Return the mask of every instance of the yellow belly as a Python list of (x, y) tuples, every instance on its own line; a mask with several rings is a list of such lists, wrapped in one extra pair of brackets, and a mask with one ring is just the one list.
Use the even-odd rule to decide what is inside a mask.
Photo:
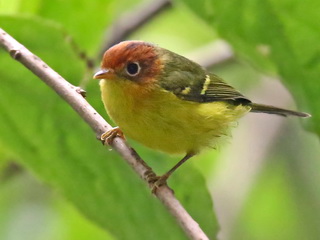
[(220, 136), (224, 135), (228, 135), (228, 130), (234, 123), (239, 118), (250, 110), (249, 107), (240, 105), (236, 106), (223, 102), (199, 103), (181, 100), (172, 93), (165, 91), (155, 90), (151, 93), (140, 93), (138, 87), (127, 81), (102, 80), (100, 83), (102, 94), (102, 99), (109, 115), (120, 128), (126, 136), (131, 138), (141, 143), (150, 148), (173, 154), (180, 153), (186, 154), (191, 152), (195, 153), (199, 152), (202, 148), (210, 147), (214, 147)]

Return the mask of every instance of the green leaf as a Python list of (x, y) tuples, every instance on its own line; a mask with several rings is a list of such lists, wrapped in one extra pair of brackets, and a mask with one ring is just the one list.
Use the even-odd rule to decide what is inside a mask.
[[(9, 181), (4, 182), (0, 182), (0, 214), (0, 239), (16, 239), (33, 240), (37, 239), (54, 240), (85, 240), (89, 239), (102, 240), (116, 240), (112, 236), (89, 220), (85, 218), (69, 203), (63, 199), (53, 191), (52, 191), (45, 185), (37, 181), (27, 172), (21, 172)], [(41, 227), (38, 226), (41, 222)]]
[(103, 34), (109, 24), (114, 16), (113, 9), (110, 5), (114, 4), (114, 0), (98, 0), (94, 1), (78, 0), (70, 0), (66, 1), (54, 0), (51, 1), (43, 0), (41, 6), (38, 10), (37, 16), (52, 20), (64, 27), (74, 39), (77, 46), (82, 51), (86, 51), (87, 54), (91, 55), (96, 53), (101, 46), (101, 42), (103, 39)]
[(66, 1), (56, 0), (30, 0), (26, 1), (16, 0), (8, 1), (0, 1), (0, 14), (9, 14), (19, 16), (29, 16), (38, 17), (50, 20), (68, 32), (69, 36), (74, 41), (73, 45), (81, 54), (85, 54), (89, 56), (94, 56), (101, 47), (107, 27), (115, 17), (119, 11), (115, 11), (114, 0), (98, 0), (94, 1), (78, 0), (70, 0)]
[[(11, 152), (15, 153), (21, 164), (25, 166), (43, 180), (55, 188), (77, 207), (84, 214), (90, 219), (108, 231), (118, 239), (186, 239), (185, 235), (171, 215), (167, 212), (157, 199), (152, 196), (150, 191), (125, 162), (113, 152), (108, 151), (96, 140), (93, 132), (69, 106), (63, 101), (50, 89), (19, 63), (12, 60), (6, 52), (0, 49), (0, 72), (1, 78), (0, 99), (0, 143)], [(76, 85), (82, 77), (84, 72), (84, 64), (73, 51), (66, 35), (62, 33), (61, 28), (49, 22), (38, 19), (22, 19), (10, 17), (0, 17), (1, 26), (10, 34), (45, 61), (65, 78)], [(188, 182), (188, 191), (180, 192), (181, 188), (186, 189), (185, 185), (175, 188), (176, 194), (183, 196), (182, 203), (192, 210), (196, 221), (207, 230), (210, 237), (215, 238), (217, 225), (212, 210), (212, 204), (201, 175), (192, 168), (186, 168), (178, 173), (193, 179)], [(99, 111), (103, 111), (97, 82), (92, 81), (88, 88), (88, 101), (96, 106)]]
[[(299, 107), (299, 110), (311, 112), (312, 118), (304, 121), (309, 129), (320, 135), (320, 112), (318, 111), (320, 104), (318, 97), (320, 90), (320, 48), (318, 43), (320, 35), (317, 24), (320, 20), (319, 10), (320, 8), (320, 2), (312, 0), (303, 1), (293, 0), (284, 0), (280, 1), (272, 0), (257, 1), (255, 0), (239, 1), (233, 0), (227, 1), (223, 0), (209, 1), (202, 0), (198, 1), (190, 0), (184, 0), (183, 2), (192, 9), (195, 13), (212, 27), (217, 29), (221, 36), (230, 42), (237, 53), (265, 71), (279, 74), (283, 82), (293, 95)], [(205, 6), (206, 10), (196, 7), (195, 4)]]
[(26, 1), (16, 0), (13, 0), (9, 1), (0, 1), (0, 14), (21, 14), (19, 13), (28, 14), (32, 14), (36, 12), (40, 5), (41, 1), (42, 0), (30, 0)]
[(56, 22), (65, 28), (75, 41), (76, 46), (80, 51), (85, 53), (90, 56), (94, 56), (98, 53), (107, 34), (111, 34), (108, 31), (108, 26), (112, 21), (118, 17), (118, 15), (129, 7), (140, 1), (138, 0), (133, 1), (123, 0), (119, 1), (111, 0), (97, 0), (93, 1), (81, 0), (70, 0), (66, 1), (54, 0), (49, 1), (45, 0), (41, 0), (41, 4), (36, 13), (36, 15)]

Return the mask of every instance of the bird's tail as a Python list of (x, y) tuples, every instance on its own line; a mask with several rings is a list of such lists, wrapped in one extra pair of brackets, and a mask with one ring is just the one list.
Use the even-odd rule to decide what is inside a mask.
[(289, 116), (293, 116), (302, 117), (304, 118), (311, 117), (311, 115), (307, 113), (294, 111), (280, 108), (272, 106), (260, 104), (252, 103), (250, 104), (251, 108), (251, 112), (264, 113), (270, 114), (274, 114), (286, 117)]

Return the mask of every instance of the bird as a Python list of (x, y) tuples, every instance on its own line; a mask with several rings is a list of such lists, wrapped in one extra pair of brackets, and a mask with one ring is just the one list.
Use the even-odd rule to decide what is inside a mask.
[(111, 47), (104, 53), (101, 64), (101, 69), (94, 75), (93, 79), (100, 79), (100, 85), (102, 100), (107, 113), (118, 126), (101, 135), (101, 140), (105, 141), (110, 144), (116, 136), (122, 137), (126, 136), (137, 141), (150, 148), (170, 154), (184, 154), (183, 158), (167, 172), (161, 176), (149, 176), (148, 181), (153, 184), (153, 191), (166, 184), (167, 180), (177, 168), (193, 156), (199, 154), (202, 150), (216, 147), (221, 137), (230, 135), (230, 129), (236, 124), (238, 119), (250, 112), (259, 113), (275, 114), (281, 116), (293, 116), (305, 118), (312, 116), (307, 113), (289, 110), (267, 105), (254, 103), (222, 79), (191, 60), (155, 44), (142, 41), (129, 40), (121, 42)]

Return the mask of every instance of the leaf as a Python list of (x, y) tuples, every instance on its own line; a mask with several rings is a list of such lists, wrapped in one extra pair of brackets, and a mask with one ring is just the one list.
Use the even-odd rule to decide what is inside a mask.
[[(310, 111), (313, 116), (310, 120), (303, 120), (309, 129), (320, 135), (320, 112), (318, 111), (320, 104), (318, 97), (320, 90), (320, 48), (318, 42), (320, 35), (317, 24), (320, 20), (319, 10), (320, 8), (320, 2), (312, 0), (303, 1), (293, 0), (287, 0), (279, 1), (273, 0), (257, 1), (253, 0), (241, 1), (232, 0), (228, 1), (220, 0), (212, 1), (204, 1), (184, 0), (183, 2), (192, 9), (195, 13), (212, 27), (217, 28), (222, 37), (228, 40), (232, 45), (237, 53), (265, 71), (272, 72), (277, 72), (285, 85), (290, 91), (294, 97), (299, 107), (299, 110)], [(205, 11), (195, 7), (195, 4), (208, 7)]]
[(85, 53), (87, 55), (91, 56), (97, 53), (101, 46), (102, 42), (104, 39), (104, 32), (106, 32), (106, 26), (108, 26), (116, 15), (116, 12), (113, 6), (115, 2), (114, 0), (98, 0), (94, 1), (78, 0), (70, 0), (66, 1), (56, 0), (29, 0), (27, 1), (14, 0), (10, 1), (0, 1), (0, 13), (5, 14), (10, 14), (30, 16), (38, 17), (50, 20), (68, 32), (69, 35), (74, 42), (74, 48), (78, 50), (81, 54)]
[(65, 1), (54, 0), (50, 1), (42, 1), (41, 7), (37, 11), (38, 16), (52, 20), (64, 27), (74, 39), (80, 50), (85, 50), (90, 55), (94, 54), (101, 46), (101, 41), (103, 38), (103, 34), (106, 27), (111, 21), (114, 14), (112, 10), (111, 4), (115, 4), (113, 0), (98, 0), (94, 1), (78, 0), (71, 0)]
[(109, 34), (107, 26), (116, 18), (118, 17), (119, 13), (124, 11), (129, 7), (136, 4), (137, 0), (133, 1), (123, 0), (118, 1), (112, 0), (97, 0), (93, 1), (79, 0), (70, 0), (66, 1), (54, 0), (49, 1), (45, 0), (42, 0), (40, 6), (35, 14), (38, 16), (55, 21), (65, 28), (75, 41), (76, 46), (81, 52), (83, 51), (90, 56), (95, 56), (101, 48), (102, 43), (105, 39), (105, 35)]
[[(185, 235), (171, 215), (167, 212), (157, 199), (153, 197), (143, 182), (136, 176), (128, 165), (113, 152), (108, 151), (97, 141), (92, 131), (68, 105), (64, 102), (50, 89), (20, 64), (12, 60), (6, 52), (0, 49), (0, 72), (1, 78), (0, 99), (0, 142), (2, 147), (15, 154), (22, 165), (28, 168), (40, 178), (55, 188), (78, 208), (82, 213), (119, 239), (186, 239)], [(78, 83), (84, 72), (84, 64), (74, 53), (66, 35), (62, 34), (61, 28), (51, 22), (41, 19), (5, 17), (0, 17), (0, 21), (3, 28), (19, 41), (44, 60), (65, 78), (73, 83)], [(190, 191), (184, 191), (182, 202), (196, 213), (206, 213), (202, 215), (195, 214), (196, 221), (207, 230), (210, 237), (214, 238), (217, 224), (212, 211), (212, 204), (201, 175), (189, 168), (179, 174), (192, 175), (193, 182), (189, 182)], [(87, 100), (96, 105), (99, 101), (98, 109), (103, 112), (97, 82), (92, 82), (89, 86)], [(174, 190), (179, 194), (180, 187)], [(196, 195), (195, 190), (202, 196)]]

